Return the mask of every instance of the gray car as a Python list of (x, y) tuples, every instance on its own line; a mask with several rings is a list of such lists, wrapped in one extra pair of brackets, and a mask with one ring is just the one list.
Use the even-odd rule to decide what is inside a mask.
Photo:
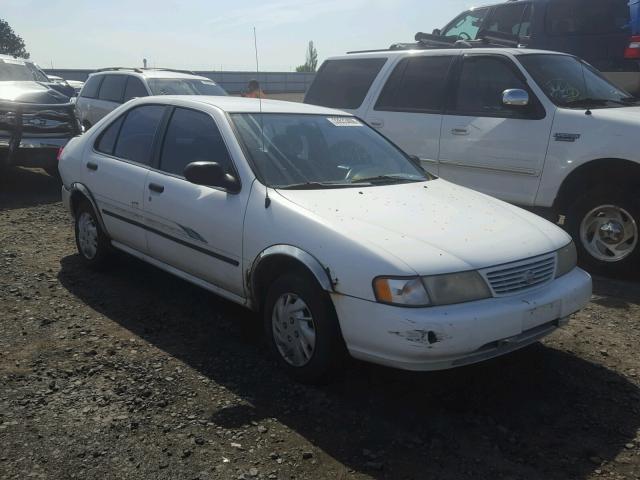
[(208, 78), (181, 71), (162, 69), (108, 68), (96, 72), (90, 75), (79, 94), (76, 104), (76, 111), (81, 123), (86, 131), (106, 115), (122, 104), (134, 98), (156, 95), (194, 95), (227, 96), (226, 90)]

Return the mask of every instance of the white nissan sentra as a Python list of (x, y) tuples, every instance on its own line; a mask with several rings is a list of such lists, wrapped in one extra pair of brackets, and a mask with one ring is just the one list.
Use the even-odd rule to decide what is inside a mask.
[(246, 307), (263, 313), (266, 335), (281, 365), (299, 381), (319, 381), (338, 368), (346, 352), (356, 358), (401, 369), (432, 370), (462, 366), (504, 354), (537, 341), (566, 323), (569, 316), (588, 304), (592, 288), (590, 276), (576, 266), (576, 252), (570, 237), (563, 230), (535, 215), (495, 199), (428, 175), (397, 147), (356, 118), (336, 110), (294, 103), (225, 97), (162, 97), (133, 100), (112, 112), (81, 137), (72, 140), (61, 154), (59, 168), (63, 181), (63, 199), (74, 217), (77, 245), (81, 258), (91, 267), (103, 266), (114, 247)]

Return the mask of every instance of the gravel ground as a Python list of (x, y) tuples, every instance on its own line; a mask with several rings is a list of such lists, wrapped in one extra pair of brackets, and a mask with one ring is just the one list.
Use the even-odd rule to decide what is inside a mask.
[(572, 324), (541, 343), (514, 354), (476, 366), (440, 373), (411, 374), (353, 362), (338, 381), (325, 388), (300, 387), (281, 374), (268, 356), (253, 314), (131, 258), (118, 256), (108, 273), (95, 274), (82, 267), (75, 250), (70, 217), (62, 210), (57, 182), (35, 170), (17, 170), (2, 174), (0, 186), (0, 478), (175, 479), (556, 479), (575, 478), (640, 479), (640, 285), (597, 279), (592, 304), (572, 319)]

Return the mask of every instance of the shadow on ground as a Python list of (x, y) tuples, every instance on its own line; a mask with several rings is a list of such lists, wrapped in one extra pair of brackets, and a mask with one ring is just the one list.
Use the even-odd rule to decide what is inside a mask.
[(59, 202), (61, 198), (61, 187), (60, 181), (50, 176), (38, 169), (9, 168), (0, 170), (0, 211), (4, 210), (33, 207), (34, 206)]
[(617, 373), (564, 352), (538, 345), (504, 358), (471, 367), (440, 373), (412, 374), (354, 362), (339, 381), (325, 388), (298, 387), (276, 369), (260, 339), (258, 322), (253, 314), (140, 262), (119, 257), (110, 271), (99, 275), (86, 270), (76, 255), (63, 258), (59, 280), (65, 288), (96, 311), (184, 362), (245, 400), (245, 405), (219, 410), (211, 406), (211, 421), (225, 427), (233, 427), (266, 417), (276, 419), (349, 468), (379, 478), (452, 478), (584, 478), (592, 474), (602, 461), (613, 460), (634, 436), (640, 424), (639, 389)]

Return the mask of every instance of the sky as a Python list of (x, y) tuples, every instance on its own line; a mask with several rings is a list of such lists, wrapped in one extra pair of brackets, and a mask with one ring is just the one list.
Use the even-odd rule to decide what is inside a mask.
[(142, 66), (142, 59), (147, 58), (149, 67), (180, 68), (198, 70), (255, 70), (253, 27), (257, 30), (260, 71), (291, 71), (304, 62), (308, 41), (314, 41), (321, 62), (326, 57), (360, 49), (385, 48), (394, 42), (411, 41), (417, 31), (429, 31), (443, 26), (457, 14), (474, 4), (472, 0), (245, 0), (238, 1), (186, 0), (0, 0), (0, 15), (24, 40), (33, 59), (44, 68), (94, 68), (110, 66)]

